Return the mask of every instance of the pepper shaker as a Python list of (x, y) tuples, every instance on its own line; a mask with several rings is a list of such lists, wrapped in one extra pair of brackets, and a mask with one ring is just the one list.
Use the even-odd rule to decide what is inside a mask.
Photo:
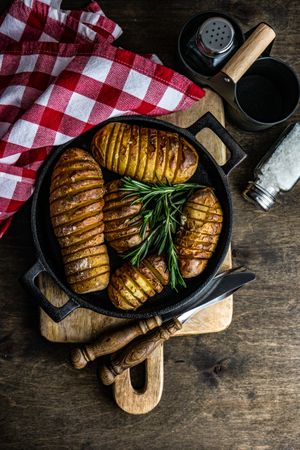
[(190, 39), (185, 50), (186, 56), (193, 64), (198, 72), (208, 75), (214, 75), (220, 67), (225, 64), (232, 55), (237, 49), (239, 45), (238, 39), (236, 35), (234, 23), (222, 16), (209, 16), (204, 22), (200, 24), (196, 32)]
[(288, 126), (285, 131), (281, 134), (279, 138), (258, 164), (254, 171), (254, 181), (249, 182), (247, 187), (243, 193), (245, 199), (259, 206), (267, 211), (274, 205), (277, 195), (283, 191), (289, 191), (296, 184), (300, 177), (300, 122), (296, 122)]

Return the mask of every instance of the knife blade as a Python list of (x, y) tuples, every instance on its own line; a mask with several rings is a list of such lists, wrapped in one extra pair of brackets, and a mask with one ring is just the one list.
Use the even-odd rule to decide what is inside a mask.
[(135, 366), (143, 361), (163, 342), (167, 340), (179, 330), (182, 328), (183, 323), (189, 320), (202, 309), (219, 302), (223, 300), (246, 284), (255, 279), (255, 274), (251, 272), (244, 272), (240, 273), (232, 273), (220, 279), (216, 287), (200, 304), (176, 317), (169, 320), (145, 335), (134, 340), (120, 350), (110, 355), (109, 360), (99, 369), (99, 377), (105, 386), (113, 383), (117, 377), (127, 369)]
[(219, 280), (214, 288), (205, 298), (199, 305), (179, 315), (177, 319), (183, 324), (192, 318), (196, 314), (201, 310), (219, 302), (231, 295), (241, 287), (255, 279), (255, 274), (251, 272), (239, 272), (237, 273), (232, 273), (220, 279)]

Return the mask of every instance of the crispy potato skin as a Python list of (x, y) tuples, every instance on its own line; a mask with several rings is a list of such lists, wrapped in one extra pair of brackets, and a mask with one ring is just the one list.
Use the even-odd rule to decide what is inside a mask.
[(183, 138), (176, 133), (134, 125), (130, 125), (123, 123), (114, 122), (108, 124), (99, 130), (94, 136), (91, 147), (92, 153), (94, 157), (100, 165), (108, 169), (121, 175), (126, 175), (141, 181), (152, 183), (158, 182), (167, 183), (182, 183), (187, 181), (194, 173), (198, 164), (198, 155), (195, 149)]
[(200, 274), (205, 268), (216, 247), (222, 227), (223, 215), (220, 204), (211, 188), (205, 188), (197, 191), (189, 198), (184, 207), (182, 217), (182, 225), (177, 235), (176, 244), (180, 270), (183, 277), (188, 278), (194, 277)]
[(169, 281), (169, 275), (165, 261), (162, 256), (149, 256), (141, 262), (140, 267), (133, 267), (131, 263), (128, 262), (116, 270), (112, 276), (108, 288), (108, 294), (111, 301), (117, 308), (125, 310), (135, 310), (141, 306), (147, 299), (162, 291), (164, 287)]
[[(122, 253), (140, 244), (143, 240), (140, 234), (140, 228), (142, 224), (142, 218), (140, 212), (142, 205), (140, 202), (133, 205), (131, 204), (137, 198), (133, 196), (128, 198), (128, 194), (121, 190), (122, 184), (122, 180), (115, 180), (105, 184), (106, 192), (104, 198), (105, 205), (103, 210), (104, 216), (104, 235), (106, 240), (117, 252)], [(149, 233), (149, 229), (147, 229), (145, 237), (147, 237)]]
[(101, 169), (90, 154), (79, 148), (71, 148), (66, 150), (55, 165), (52, 175), (50, 189), (50, 215), (53, 229), (60, 246), (67, 280), (74, 293), (85, 293), (104, 289), (108, 286), (110, 269), (107, 250), (104, 240), (103, 206), (104, 184)]

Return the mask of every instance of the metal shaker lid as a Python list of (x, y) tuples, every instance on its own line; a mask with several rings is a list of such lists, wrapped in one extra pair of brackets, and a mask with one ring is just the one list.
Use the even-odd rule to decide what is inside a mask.
[(257, 184), (253, 182), (249, 182), (246, 188), (243, 193), (243, 197), (250, 202), (254, 204), (259, 206), (266, 211), (268, 211), (274, 204), (276, 200), (275, 197), (268, 192), (260, 186)]
[(198, 31), (197, 34), (196, 40), (199, 51), (208, 56), (212, 57), (218, 54), (223, 53), (227, 51), (232, 47), (235, 34), (234, 28), (229, 21), (222, 17), (211, 17), (203, 22)]

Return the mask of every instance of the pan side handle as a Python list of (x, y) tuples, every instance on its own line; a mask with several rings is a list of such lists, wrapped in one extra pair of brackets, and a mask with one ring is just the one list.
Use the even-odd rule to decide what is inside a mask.
[(205, 114), (189, 127), (186, 129), (195, 136), (198, 132), (205, 128), (211, 129), (221, 140), (225, 145), (230, 153), (230, 157), (226, 163), (221, 167), (225, 175), (229, 175), (232, 169), (238, 165), (242, 160), (246, 158), (246, 154), (240, 146), (235, 140), (215, 117), (209, 111)]
[(29, 293), (33, 295), (34, 298), (42, 309), (46, 312), (53, 321), (58, 322), (62, 321), (66, 317), (72, 312), (80, 306), (75, 299), (71, 298), (61, 307), (56, 307), (52, 304), (51, 304), (38, 287), (36, 283), (36, 279), (38, 275), (42, 272), (47, 272), (40, 260), (38, 260), (20, 279), (21, 284), (27, 289)]

